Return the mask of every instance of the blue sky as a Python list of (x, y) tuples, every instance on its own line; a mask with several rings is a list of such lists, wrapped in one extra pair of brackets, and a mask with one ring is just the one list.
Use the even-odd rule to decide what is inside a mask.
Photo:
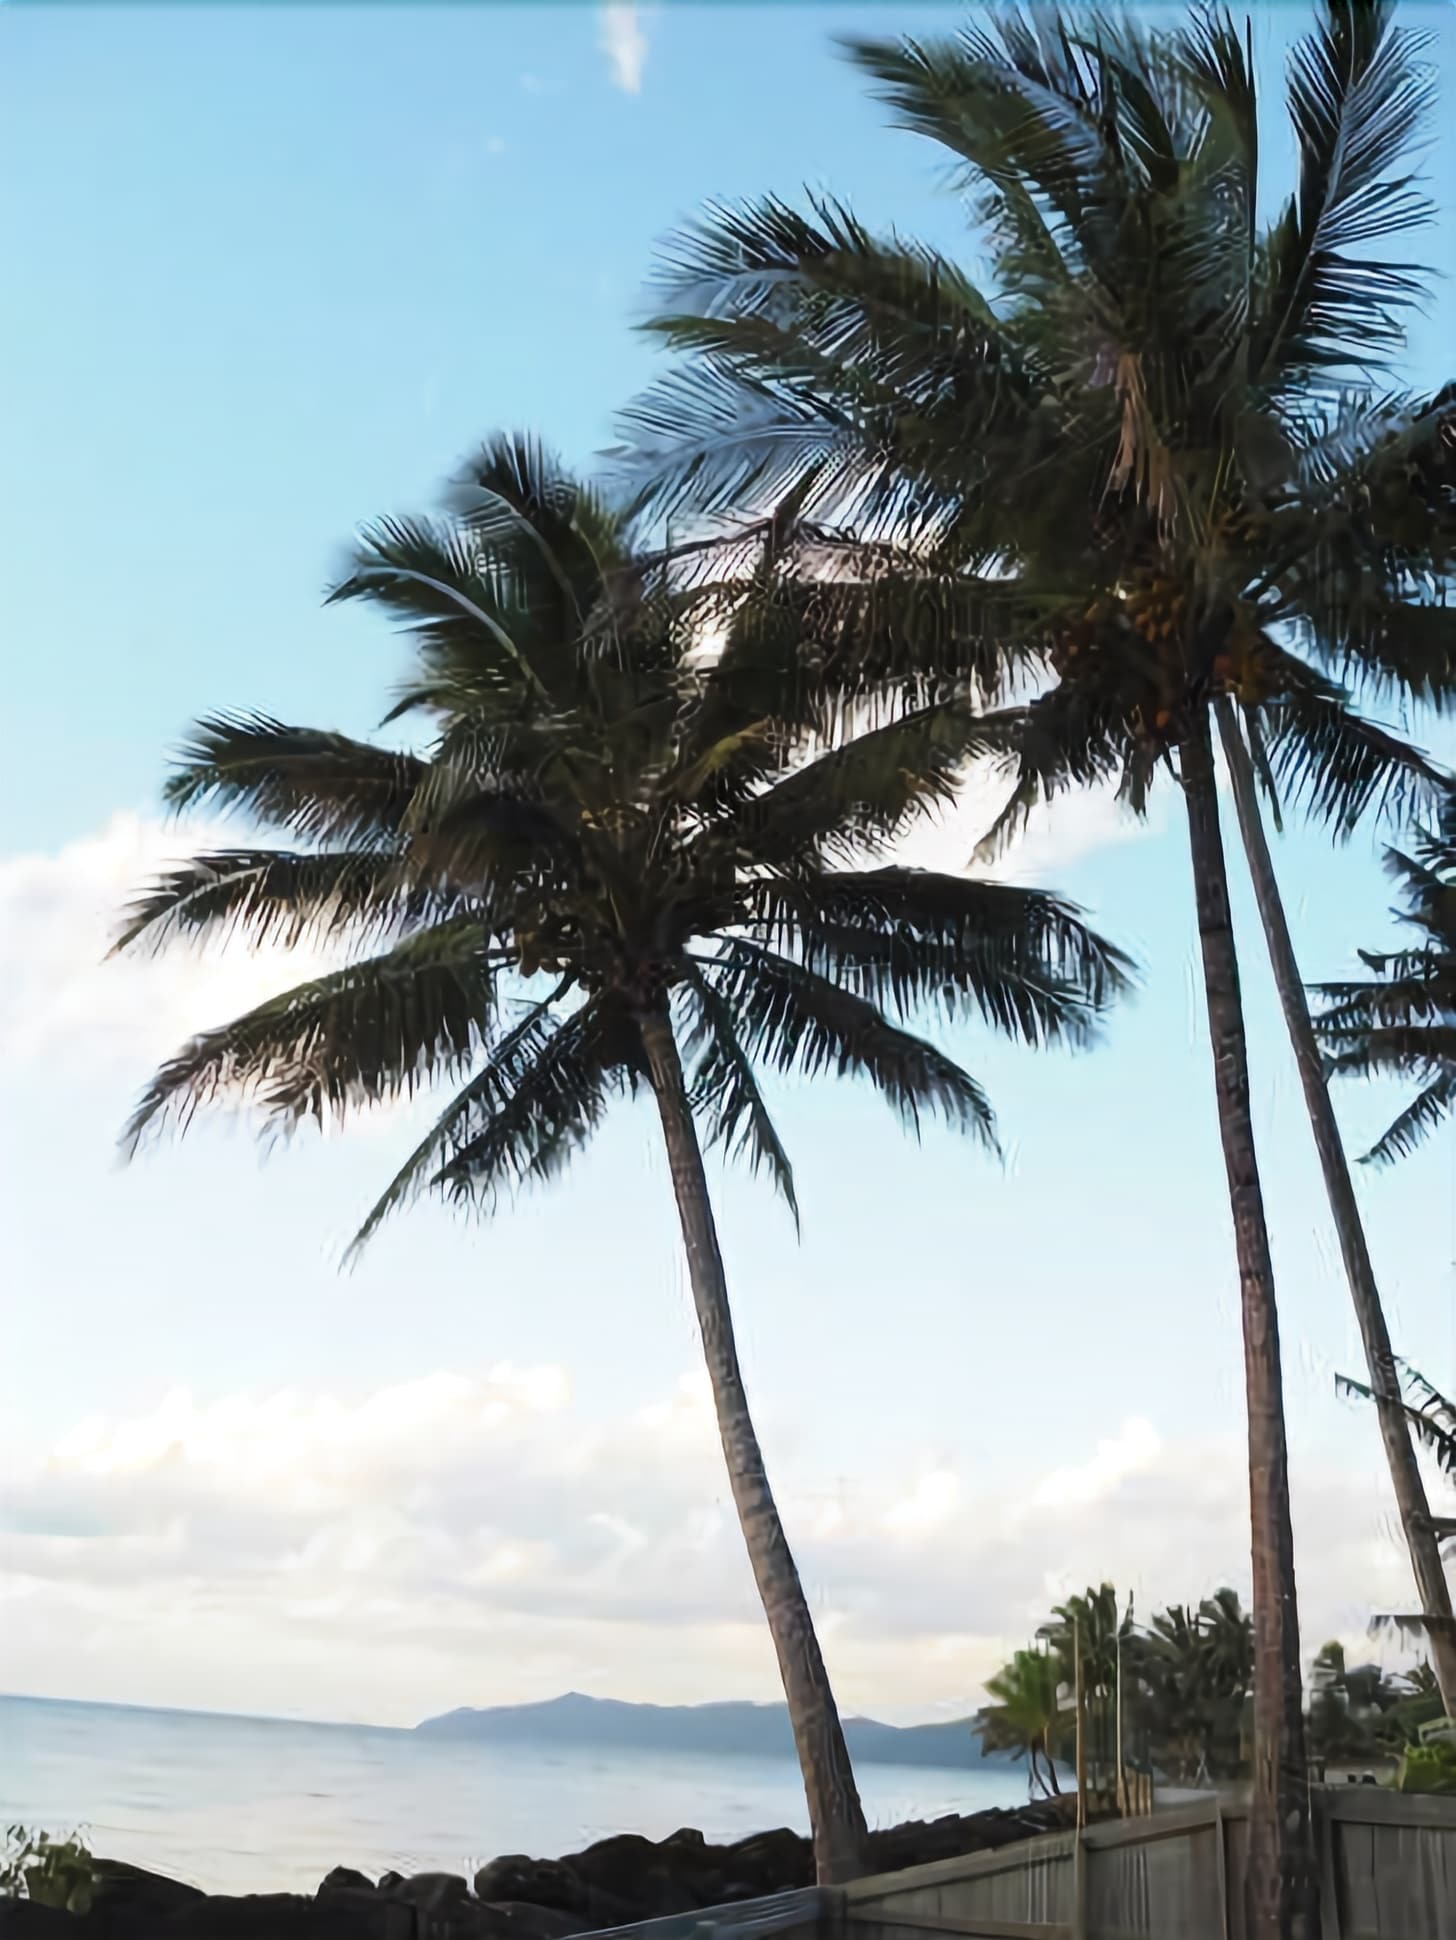
[[(949, 7), (6, 8), (0, 23), (0, 267), (10, 374), (0, 471), (8, 758), (0, 774), (4, 1356), (0, 1360), (4, 1683), (38, 1691), (406, 1718), (434, 1703), (544, 1695), (567, 1683), (633, 1696), (771, 1695), (773, 1679), (706, 1436), (668, 1186), (645, 1112), (625, 1111), (566, 1186), (479, 1227), (423, 1208), (343, 1279), (336, 1254), (411, 1130), (399, 1122), (259, 1160), (241, 1129), (213, 1125), (119, 1173), (111, 1144), (129, 1098), (174, 1038), (223, 1012), (255, 970), (95, 971), (107, 914), (135, 874), (179, 847), (156, 808), (166, 755), (195, 713), (229, 705), (368, 732), (403, 666), (399, 642), (364, 613), (320, 610), (320, 595), (354, 526), (378, 512), (419, 507), (480, 434), (523, 424), (586, 464), (658, 357), (633, 328), (655, 244), (707, 198), (830, 186), (867, 218), (968, 250), (960, 210), (928, 149), (892, 129), (832, 48), (838, 32), (946, 27)], [(1064, 1580), (1108, 1569), (1164, 1600), (1245, 1578), (1238, 1318), (1177, 801), (1165, 798), (1142, 830), (1082, 802), (1037, 831), (1020, 864), (1081, 900), (1145, 964), (1145, 987), (1093, 1057), (1038, 1057), (972, 1038), (959, 1045), (992, 1090), (1010, 1155), (1004, 1168), (942, 1136), (912, 1146), (877, 1101), (841, 1086), (785, 1094), (781, 1114), (799, 1174), (805, 1235), (747, 1178), (722, 1178), (718, 1201), (754, 1398), (847, 1703), (905, 1714), (964, 1699)], [(1279, 1272), (1308, 1624), (1357, 1634), (1371, 1605), (1408, 1592), (1387, 1521), (1373, 1424), (1330, 1392), (1359, 1354), (1289, 1059), (1240, 888), (1259, 1129)], [(1397, 1342), (1438, 1376), (1456, 1368), (1451, 1140), (1360, 1187)], [(1278, 851), (1301, 958), (1311, 976), (1336, 975), (1389, 933), (1373, 836), (1339, 854), (1297, 832)], [(1259, 12), (1266, 104), (1303, 7)], [(1413, 325), (1408, 380), (1443, 378), (1436, 312)], [(1340, 1109), (1356, 1144), (1382, 1126), (1390, 1095), (1348, 1093)], [(1456, 81), (1456, 18), (1427, 5), (1446, 93)], [(1454, 219), (1448, 196), (1422, 250), (1449, 273)], [(290, 1448), (288, 1496), (259, 1450)], [(1429, 172), (1456, 180), (1443, 123)], [(970, 849), (953, 831), (933, 852), (954, 867)]]

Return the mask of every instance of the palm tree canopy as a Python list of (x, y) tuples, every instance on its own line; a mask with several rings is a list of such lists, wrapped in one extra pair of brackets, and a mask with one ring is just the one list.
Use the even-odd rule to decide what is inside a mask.
[(985, 1683), (989, 1702), (978, 1711), (974, 1724), (985, 1751), (1001, 1750), (1028, 1757), (1043, 1754), (1050, 1760), (1061, 1755), (1067, 1724), (1061, 1710), (1059, 1667), (1055, 1658), (1045, 1652), (1018, 1650), (1009, 1663)]
[(389, 717), (424, 724), (418, 755), (245, 714), (202, 721), (167, 787), (173, 805), (237, 809), (292, 845), (204, 853), (152, 883), (130, 908), (117, 947), (148, 950), (210, 935), (334, 946), (344, 964), (189, 1042), (157, 1072), (126, 1129), (126, 1145), (226, 1094), (253, 1104), (275, 1128), (338, 1116), (444, 1079), (457, 1092), (370, 1214), (360, 1236), (425, 1186), (488, 1203), (498, 1188), (554, 1174), (645, 1070), (638, 1018), (667, 1009), (689, 1054), (691, 1101), (712, 1139), (766, 1171), (792, 1205), (792, 1171), (758, 1084), (761, 1068), (868, 1077), (913, 1130), (930, 1115), (991, 1142), (992, 1110), (976, 1079), (906, 1024), (918, 1014), (975, 1016), (1027, 1043), (1082, 1042), (1128, 977), (1127, 960), (1051, 893), (867, 862), (867, 852), (943, 802), (978, 735), (971, 715), (902, 713), (825, 751), (830, 721), (796, 650), (735, 619), (742, 588), (720, 558), (707, 571), (631, 547), (624, 518), (527, 439), (496, 438), (469, 468), (445, 518), (383, 521), (366, 534), (334, 599), (368, 601), (402, 624), (413, 640), (413, 671)]
[(982, 608), (943, 629), (940, 667), (949, 689), (1000, 670), (1008, 693), (1036, 669), (1047, 690), (987, 723), (1017, 779), (998, 834), (1059, 789), (1114, 777), (1134, 807), (1208, 701), (1227, 692), (1245, 707), (1261, 779), (1344, 829), (1371, 807), (1398, 808), (1440, 784), (1430, 764), (1355, 710), (1355, 693), (1446, 699), (1456, 676), (1456, 605), (1448, 602), (1456, 524), (1455, 393), (1426, 398), (1369, 390), (1371, 369), (1401, 344), (1401, 313), (1425, 288), (1418, 266), (1390, 259), (1388, 239), (1426, 218), (1408, 156), (1433, 94), (1421, 41), (1370, 0), (1330, 0), (1289, 66), (1288, 103), (1299, 149), (1299, 188), (1268, 224), (1260, 219), (1256, 80), (1249, 45), (1220, 8), (1153, 35), (1128, 21), (1009, 11), (935, 42), (856, 40), (847, 49), (901, 122), (950, 154), (985, 245), (986, 281), (903, 236), (875, 237), (843, 206), (820, 198), (801, 211), (778, 199), (716, 210), (672, 243), (660, 273), (657, 333), (688, 356), (628, 414), (629, 461), (653, 517), (687, 506), (706, 516), (793, 496), (804, 515), (848, 517), (899, 557), (882, 588), (867, 651), (896, 658), (886, 611), (925, 583), (961, 583)]
[(1416, 1085), (1417, 1093), (1365, 1156), (1371, 1162), (1386, 1163), (1410, 1153), (1448, 1116), (1456, 1102), (1456, 791), (1451, 792), (1436, 829), (1418, 828), (1410, 852), (1393, 848), (1386, 852), (1387, 869), (1401, 887), (1402, 906), (1392, 913), (1415, 934), (1410, 946), (1393, 952), (1359, 952), (1370, 976), (1316, 987), (1325, 1007), (1315, 1021), (1331, 1070), (1349, 1075), (1396, 1078)]

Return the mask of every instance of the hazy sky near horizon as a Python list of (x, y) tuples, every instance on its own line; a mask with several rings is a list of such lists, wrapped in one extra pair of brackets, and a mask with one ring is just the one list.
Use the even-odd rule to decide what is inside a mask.
[[(427, 1205), (384, 1234), (354, 1274), (338, 1273), (341, 1246), (412, 1137), (408, 1113), (259, 1159), (244, 1127), (215, 1120), (121, 1172), (114, 1135), (152, 1064), (181, 1038), (296, 974), (280, 958), (97, 966), (114, 909), (142, 875), (215, 831), (169, 827), (157, 806), (166, 757), (197, 712), (237, 705), (365, 733), (403, 668), (402, 644), (368, 615), (319, 606), (352, 529), (378, 512), (419, 508), (478, 436), (522, 424), (585, 465), (658, 355), (633, 329), (655, 244), (707, 199), (829, 185), (872, 222), (969, 249), (937, 155), (892, 128), (833, 48), (836, 33), (953, 25), (952, 7), (824, 6), (5, 8), (0, 18), (0, 259), (9, 375), (0, 480), (8, 758), (0, 775), (0, 1689), (381, 1721), (574, 1688), (661, 1701), (776, 1694), (775, 1670), (721, 1478), (666, 1176), (645, 1107), (625, 1107), (567, 1183), (480, 1226)], [(962, 1708), (1058, 1592), (1109, 1575), (1157, 1603), (1248, 1581), (1239, 1315), (1177, 800), (1164, 792), (1140, 826), (1106, 800), (1078, 800), (1033, 829), (1004, 872), (1062, 887), (1141, 958), (1146, 981), (1096, 1054), (1070, 1060), (957, 1037), (1000, 1110), (1006, 1165), (934, 1132), (917, 1148), (872, 1096), (834, 1084), (778, 1092), (805, 1228), (742, 1174), (715, 1174), (726, 1255), (758, 1423), (844, 1707), (900, 1718)], [(1411, 1596), (1371, 1418), (1332, 1393), (1360, 1355), (1290, 1060), (1240, 884), (1258, 1124), (1279, 1276), (1304, 1620), (1309, 1646)], [(1451, 1136), (1395, 1172), (1358, 1181), (1396, 1344), (1435, 1378), (1456, 1377)], [(1278, 858), (1306, 973), (1335, 976), (1391, 935), (1375, 831), (1338, 854), (1296, 830)], [(1276, 157), (1279, 66), (1306, 8), (1260, 9), (1257, 41)], [(959, 820), (920, 841), (921, 860), (962, 867), (992, 799), (978, 784)], [(1445, 378), (1437, 307), (1413, 324), (1408, 382)], [(1403, 10), (1436, 33), (1445, 104), (1456, 98), (1456, 20), (1445, 6)], [(1356, 1147), (1384, 1125), (1393, 1095), (1352, 1090), (1338, 1102)], [(1449, 190), (1419, 248), (1449, 275), (1456, 215)], [(1437, 120), (1431, 179), (1456, 181), (1449, 120)]]

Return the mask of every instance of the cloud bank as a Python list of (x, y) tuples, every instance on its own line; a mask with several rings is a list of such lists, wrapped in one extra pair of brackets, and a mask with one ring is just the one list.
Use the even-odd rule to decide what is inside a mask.
[[(35, 1459), (9, 1464), (0, 1496), (0, 1610), (10, 1687), (179, 1704), (212, 1704), (406, 1723), (457, 1703), (525, 1700), (572, 1688), (667, 1702), (777, 1695), (773, 1660), (726, 1489), (705, 1379), (694, 1373), (655, 1404), (607, 1425), (584, 1416), (565, 1367), (495, 1365), (347, 1392), (229, 1393), (206, 1401), (180, 1388), (134, 1414), (81, 1421)], [(1130, 1418), (1075, 1464), (1037, 1473), (1033, 1448), (1011, 1493), (957, 1468), (916, 1466), (823, 1487), (790, 1461), (775, 1480), (843, 1705), (902, 1716), (968, 1709), (988, 1674), (1066, 1590), (1109, 1575), (1148, 1603), (1195, 1598), (1227, 1580), (1245, 1586), (1246, 1482), (1238, 1436), (1199, 1445), (1169, 1441), (1152, 1421)], [(1370, 1610), (1406, 1597), (1403, 1561), (1377, 1489), (1358, 1475), (1299, 1476), (1298, 1538), (1307, 1647), (1334, 1633), (1357, 1638)]]

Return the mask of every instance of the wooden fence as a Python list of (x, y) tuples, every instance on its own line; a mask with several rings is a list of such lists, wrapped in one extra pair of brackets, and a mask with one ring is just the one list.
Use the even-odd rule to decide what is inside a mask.
[[(1129, 1820), (1093, 1824), (1080, 1833), (1055, 1834), (988, 1852), (856, 1882), (835, 1897), (844, 1940), (1162, 1940), (1244, 1940), (1243, 1883), (1247, 1849), (1247, 1808), (1206, 1800)], [(1321, 1877), (1323, 1940), (1456, 1940), (1456, 1800), (1402, 1795), (1362, 1785), (1316, 1791), (1314, 1816)]]

